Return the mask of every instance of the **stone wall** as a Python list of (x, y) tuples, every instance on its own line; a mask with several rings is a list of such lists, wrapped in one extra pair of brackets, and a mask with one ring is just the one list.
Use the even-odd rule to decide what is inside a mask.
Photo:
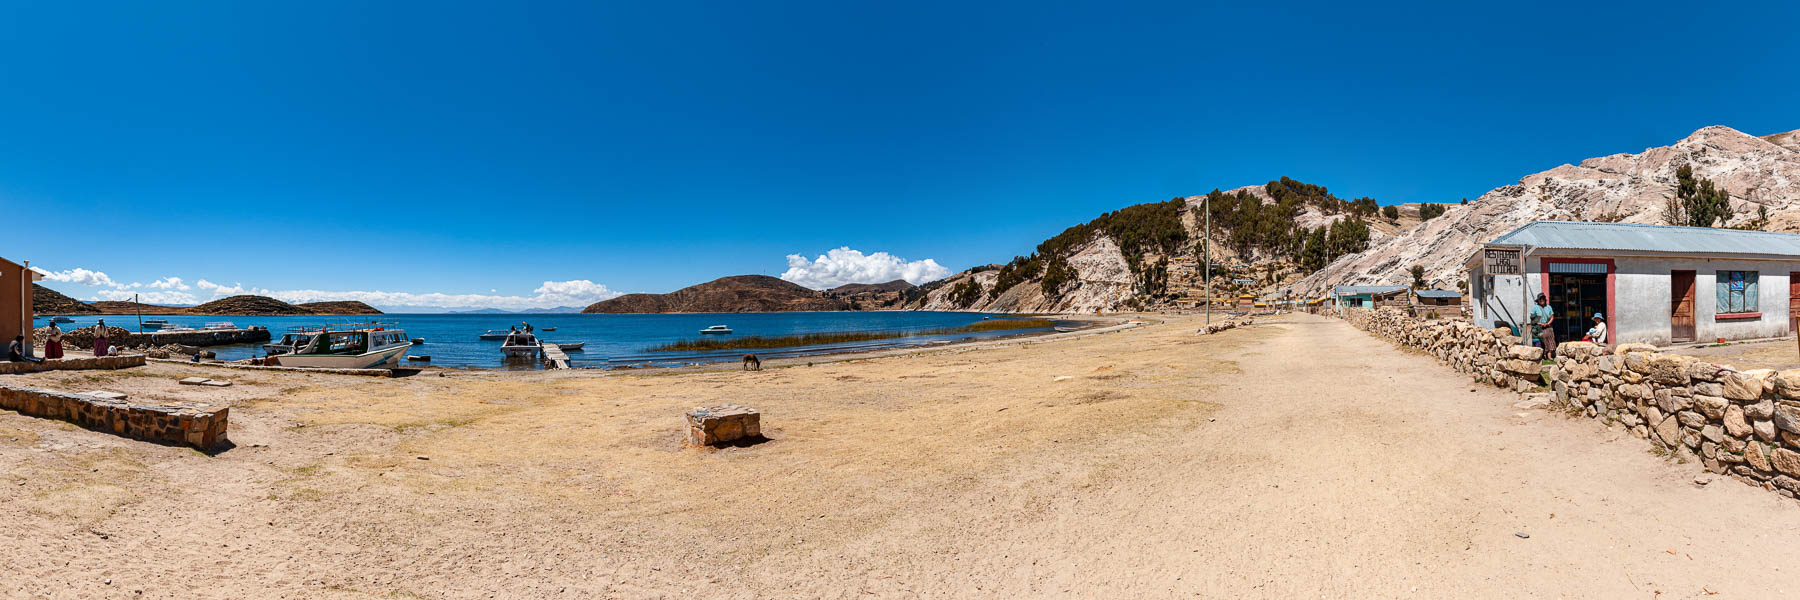
[(15, 374), (59, 370), (114, 369), (142, 366), (146, 364), (146, 357), (141, 354), (126, 354), (93, 358), (75, 358), (47, 359), (41, 362), (0, 362), (0, 374)]
[(1345, 318), (1355, 326), (1408, 347), (1422, 350), (1475, 379), (1523, 393), (1554, 394), (1552, 407), (1618, 425), (1681, 460), (1701, 462), (1707, 469), (1792, 498), (1800, 494), (1800, 370), (1740, 370), (1687, 356), (1661, 352), (1646, 344), (1624, 344), (1610, 348), (1584, 342), (1559, 343), (1554, 364), (1542, 364), (1542, 349), (1518, 344), (1522, 341), (1504, 328), (1488, 330), (1460, 320), (1420, 321), (1394, 310), (1348, 312)]
[(141, 405), (89, 396), (48, 390), (0, 385), (0, 408), (38, 417), (64, 420), (86, 428), (148, 441), (191, 446), (204, 450), (216, 449), (227, 443), (228, 408), (204, 410), (190, 408)]
[(262, 327), (252, 327), (247, 329), (130, 333), (121, 339), (115, 339), (111, 342), (117, 346), (132, 347), (142, 345), (157, 346), (169, 344), (178, 344), (188, 346), (209, 346), (269, 342), (272, 338), (270, 331)]

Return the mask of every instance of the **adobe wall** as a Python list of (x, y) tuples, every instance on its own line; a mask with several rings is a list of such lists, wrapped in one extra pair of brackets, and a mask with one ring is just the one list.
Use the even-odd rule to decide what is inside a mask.
[(1504, 329), (1489, 330), (1458, 320), (1419, 321), (1395, 310), (1350, 311), (1344, 318), (1355, 326), (1396, 343), (1428, 352), (1455, 370), (1470, 374), (1474, 379), (1530, 395), (1553, 396), (1549, 407), (1619, 425), (1679, 459), (1701, 462), (1707, 469), (1792, 498), (1800, 494), (1800, 370), (1740, 370), (1677, 354), (1657, 352), (1653, 346), (1627, 343), (1611, 349), (1586, 342), (1559, 343), (1554, 365), (1541, 364), (1542, 349), (1518, 344), (1521, 340)]

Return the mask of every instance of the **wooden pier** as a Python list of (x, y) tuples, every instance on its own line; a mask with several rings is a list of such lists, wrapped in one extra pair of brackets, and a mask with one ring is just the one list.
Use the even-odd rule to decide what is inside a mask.
[(542, 360), (552, 369), (567, 369), (571, 368), (568, 356), (557, 343), (541, 342), (541, 352)]

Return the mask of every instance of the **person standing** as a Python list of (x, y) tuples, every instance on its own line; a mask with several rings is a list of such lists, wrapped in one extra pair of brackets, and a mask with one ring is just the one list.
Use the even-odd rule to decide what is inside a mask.
[(107, 328), (104, 320), (100, 319), (95, 327), (93, 343), (93, 355), (96, 357), (103, 357), (108, 355), (109, 347), (109, 341), (106, 335)]
[(1531, 309), (1529, 315), (1532, 331), (1536, 336), (1540, 345), (1545, 351), (1546, 358), (1555, 357), (1556, 338), (1552, 325), (1554, 321), (1554, 311), (1549, 305), (1548, 297), (1544, 294), (1539, 294), (1536, 298), (1536, 306)]
[(64, 334), (55, 322), (51, 322), (49, 326), (49, 331), (46, 337), (45, 346), (45, 359), (62, 359), (64, 355), (62, 340)]

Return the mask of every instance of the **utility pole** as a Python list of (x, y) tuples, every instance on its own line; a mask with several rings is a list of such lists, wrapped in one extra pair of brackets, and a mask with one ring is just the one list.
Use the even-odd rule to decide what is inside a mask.
[(1205, 234), (1203, 240), (1203, 259), (1205, 300), (1207, 305), (1205, 323), (1210, 325), (1211, 308), (1210, 265), (1210, 193), (1203, 202), (1203, 209), (1205, 213)]
[(143, 331), (141, 313), (141, 306), (140, 295), (134, 292), (134, 298), (133, 302), (140, 333), (142, 335)]

